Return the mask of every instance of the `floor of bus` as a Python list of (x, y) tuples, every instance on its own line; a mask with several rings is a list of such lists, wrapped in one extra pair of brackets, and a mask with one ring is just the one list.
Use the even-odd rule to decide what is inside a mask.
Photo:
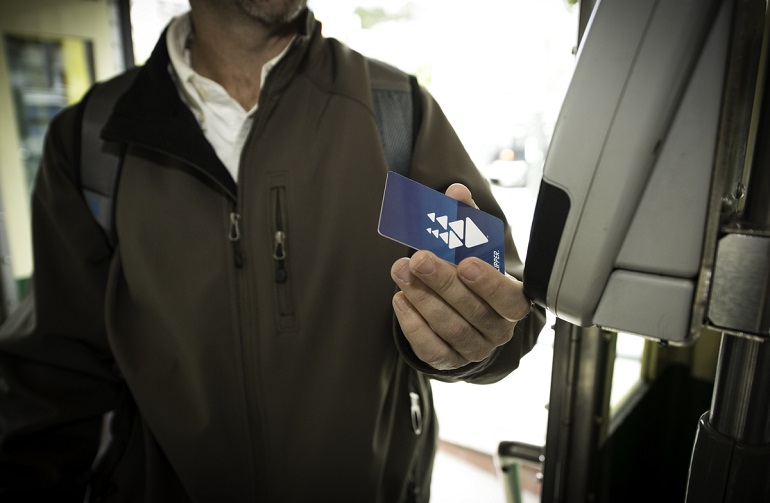
[[(489, 503), (506, 503), (506, 489), (495, 465), (494, 458), (490, 455), (471, 450), (441, 440), (435, 461), (434, 478), (431, 490), (431, 503), (466, 503), (471, 501)], [(540, 503), (540, 483), (537, 478), (538, 470), (523, 465), (520, 472), (522, 503)]]

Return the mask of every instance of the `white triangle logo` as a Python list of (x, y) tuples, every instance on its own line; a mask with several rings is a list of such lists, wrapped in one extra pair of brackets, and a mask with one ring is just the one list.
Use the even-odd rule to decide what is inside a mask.
[(460, 239), (463, 239), (464, 235), (464, 222), (461, 220), (460, 220), (449, 223), (450, 228), (457, 234)]
[(448, 244), (450, 249), (454, 249), (463, 245), (463, 243), (457, 236), (457, 235), (450, 231), (449, 236), (449, 242)]
[(436, 217), (436, 213), (428, 213), (427, 215), (431, 221), (439, 223), (444, 229), (448, 229), (448, 232), (442, 232), (438, 229), (430, 227), (426, 228), (427, 232), (447, 243), (449, 249), (454, 249), (464, 245), (467, 248), (472, 248), (488, 242), (488, 238), (483, 232), (469, 217), (464, 220), (460, 220), (449, 222), (447, 216)]
[[(465, 221), (465, 229), (466, 233), (465, 240), (465, 245), (468, 249), (488, 242), (488, 239), (473, 221), (468, 217)], [(451, 247), (451, 239), (450, 241), (450, 249)]]

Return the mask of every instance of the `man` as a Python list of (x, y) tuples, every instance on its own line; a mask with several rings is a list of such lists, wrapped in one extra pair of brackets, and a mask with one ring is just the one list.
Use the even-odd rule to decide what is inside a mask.
[[(118, 241), (113, 250), (89, 213), (78, 188), (78, 107), (65, 111), (52, 123), (33, 199), (36, 322), (11, 320), (0, 335), (0, 498), (4, 501), (82, 501), (84, 494), (94, 501), (147, 502), (227, 501), (370, 502), (427, 501), (437, 427), (427, 378), (486, 383), (505, 377), (533, 345), (543, 322), (523, 294), (520, 282), (473, 258), (456, 267), (423, 250), (406, 259), (407, 248), (375, 235), (387, 165), (382, 153), (364, 58), (333, 40), (324, 39), (304, 0), (191, 0), (191, 14), (174, 20), (134, 82), (117, 103), (102, 136), (126, 147), (115, 206)], [(421, 123), (413, 153), (411, 177), (469, 203), (491, 212), (501, 212), (434, 100), (422, 90)], [(104, 413), (112, 410), (109, 449), (95, 461)]]

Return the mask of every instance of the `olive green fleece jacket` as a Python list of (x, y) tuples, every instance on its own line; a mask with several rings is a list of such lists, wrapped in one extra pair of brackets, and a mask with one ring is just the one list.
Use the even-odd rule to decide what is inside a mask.
[[(33, 197), (34, 297), (0, 331), (0, 501), (37, 501), (184, 502), (368, 502), (427, 501), (437, 429), (428, 378), (486, 383), (504, 378), (534, 344), (543, 320), (539, 311), (518, 324), (513, 339), (485, 361), (450, 372), (437, 372), (416, 359), (395, 323), (390, 300), (395, 288), (389, 274), (392, 263), (410, 250), (377, 234), (377, 222), (387, 168), (372, 105), (365, 58), (334, 40), (321, 37), (319, 25), (308, 12), (298, 38), (265, 84), (252, 130), (244, 148), (237, 186), (216, 156), (170, 79), (165, 35), (131, 87), (119, 100), (102, 136), (126, 147), (115, 207), (118, 244), (112, 249), (82, 200), (78, 179), (79, 105), (65, 111), (51, 125)], [(413, 154), (412, 179), (442, 191), (454, 181), (467, 184), (480, 208), (503, 215), (436, 102), (422, 89), (420, 125)], [(111, 412), (111, 443), (94, 464), (106, 412)], [(274, 259), (276, 231), (284, 232), (284, 258)], [(518, 261), (509, 236), (508, 260)]]

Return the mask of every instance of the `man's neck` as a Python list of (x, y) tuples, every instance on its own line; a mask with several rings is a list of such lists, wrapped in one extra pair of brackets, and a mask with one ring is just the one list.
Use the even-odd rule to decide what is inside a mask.
[(267, 26), (246, 16), (234, 14), (228, 15), (226, 9), (215, 9), (215, 12), (205, 8), (191, 11), (193, 34), (190, 46), (191, 66), (199, 74), (217, 82), (246, 110), (250, 110), (259, 101), (261, 74), (263, 65), (281, 53), (296, 33), (296, 25), (277, 28)]

